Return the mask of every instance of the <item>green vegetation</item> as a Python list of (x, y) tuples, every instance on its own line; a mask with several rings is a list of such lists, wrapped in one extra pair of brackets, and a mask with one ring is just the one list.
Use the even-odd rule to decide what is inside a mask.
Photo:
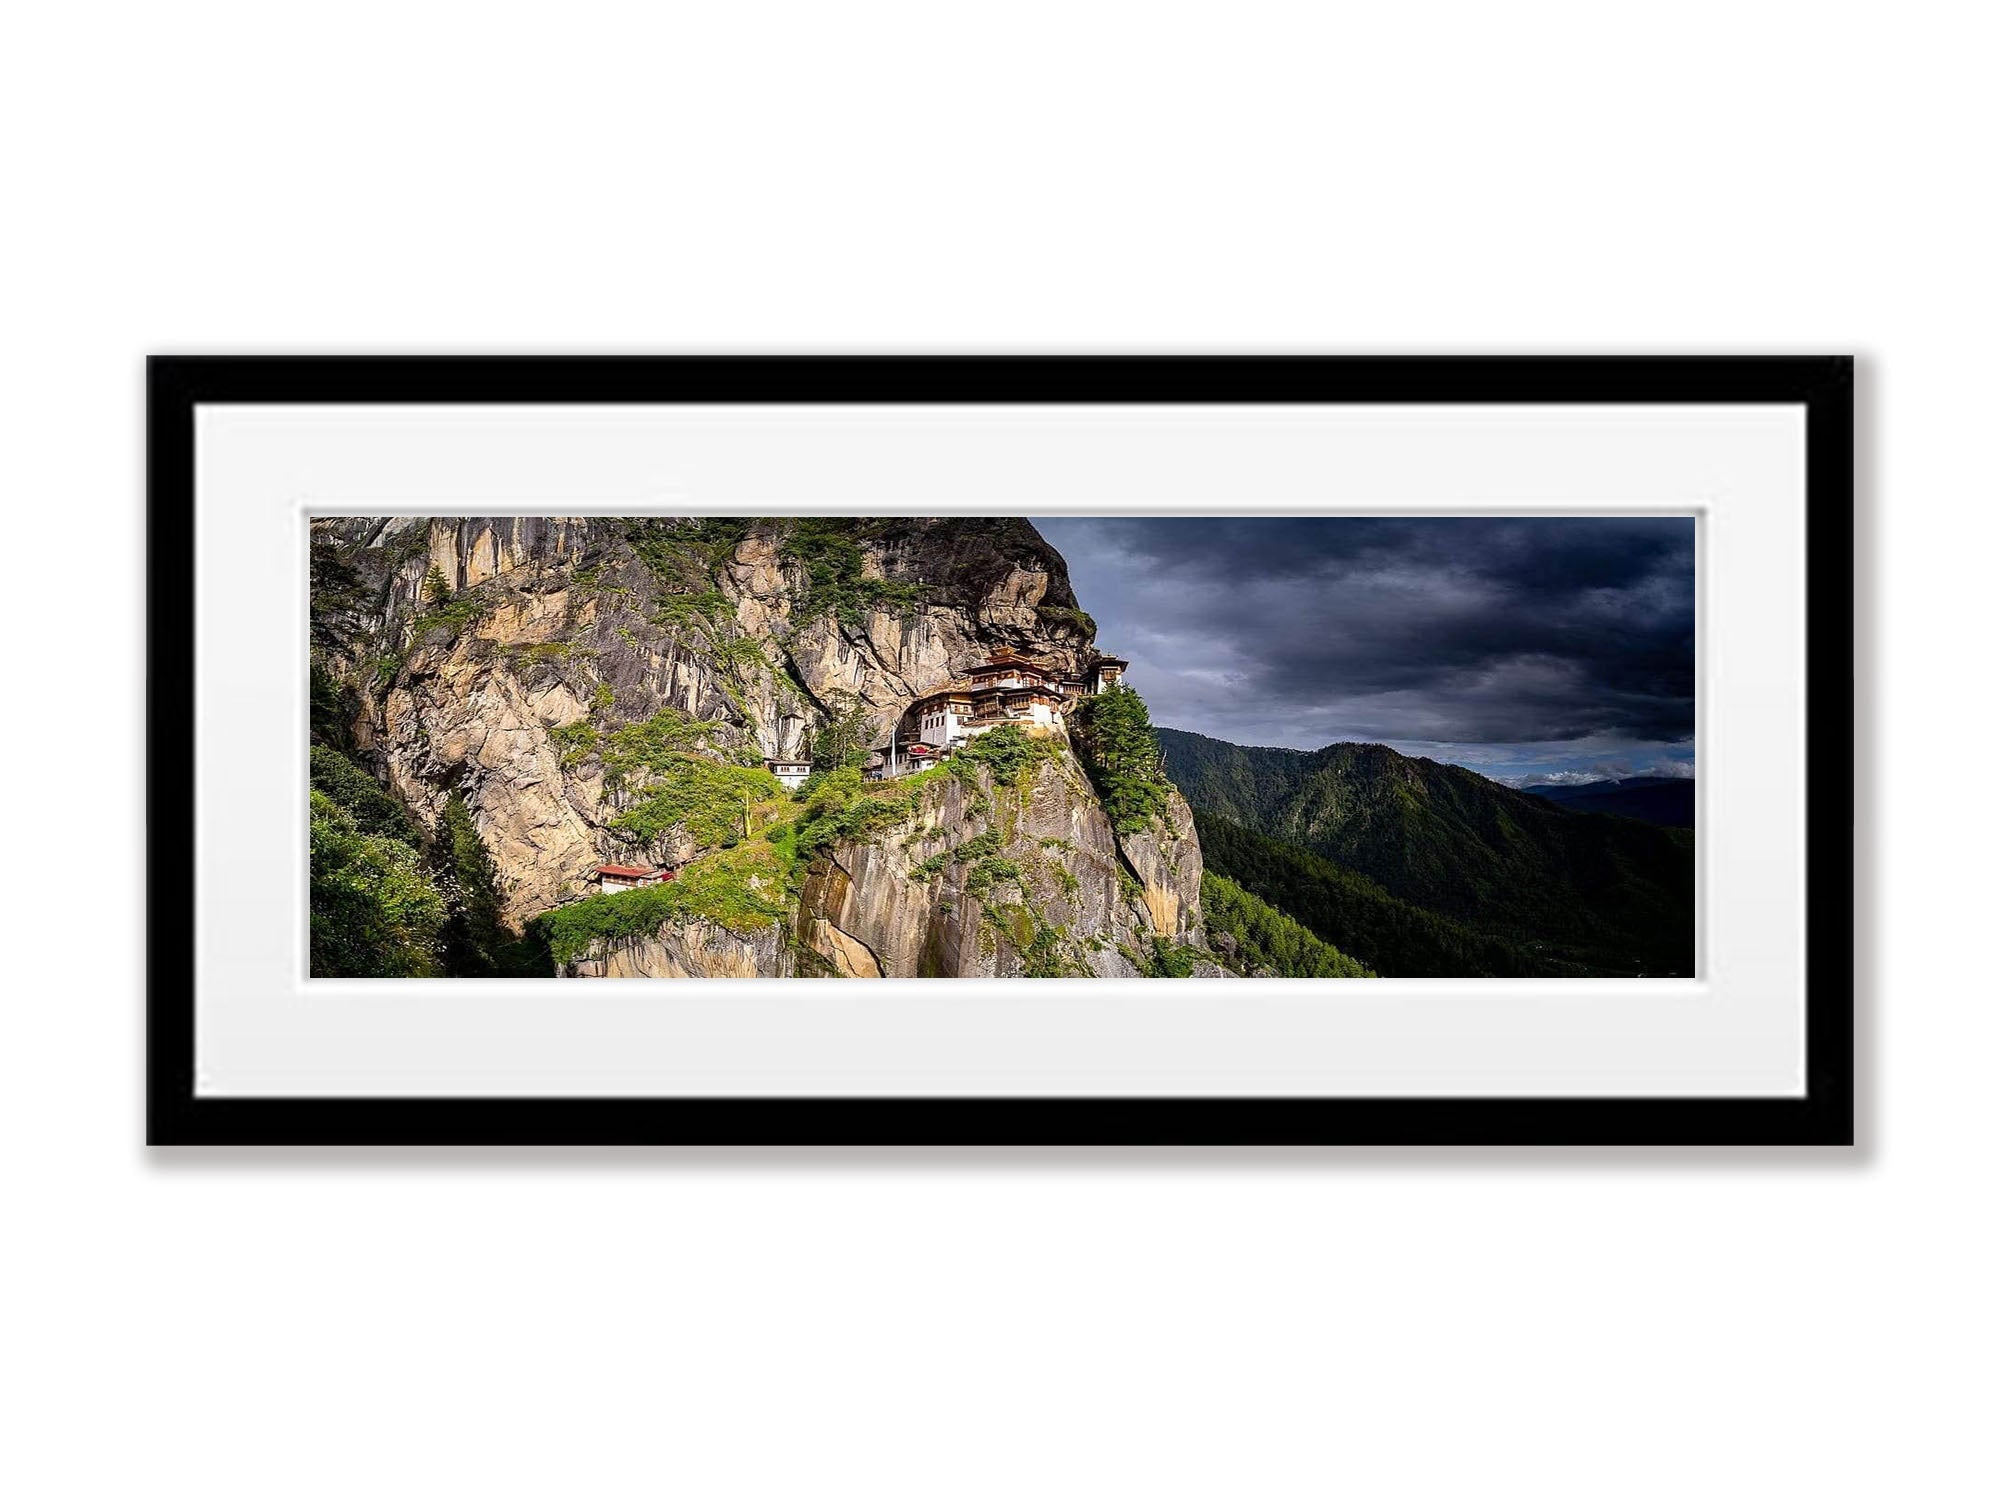
[(417, 519), (385, 540), (381, 549), (392, 573), (400, 571), (404, 566), (431, 551), (431, 539), (434, 522), (427, 519)]
[[(1293, 919), (1224, 876), (1204, 872), (1202, 883), (1203, 912), (1210, 945), (1246, 973), (1267, 968), (1282, 977), (1315, 978), (1375, 977), (1370, 970)], [(1234, 943), (1234, 952), (1217, 938), (1223, 934)]]
[(565, 767), (576, 765), (597, 748), (600, 735), (599, 727), (588, 717), (551, 730), (550, 737), (560, 750), (560, 764)]
[(421, 591), (423, 601), (434, 608), (443, 605), (452, 597), (453, 589), (439, 566), (433, 562), (426, 574)]
[(826, 714), (812, 741), (811, 756), (816, 772), (832, 771), (860, 765), (866, 758), (874, 737), (874, 721), (872, 712), (863, 700), (851, 692), (837, 690), (828, 694), (825, 700)]
[(310, 545), (309, 564), (310, 635), (313, 651), (338, 651), (346, 647), (354, 623), (350, 617), (368, 605), (368, 591), (358, 571), (344, 560), (334, 542), (317, 538)]
[(717, 722), (696, 720), (672, 707), (662, 709), (648, 719), (619, 726), (606, 733), (593, 724), (591, 745), (602, 759), (607, 785), (611, 790), (621, 790), (648, 772), (664, 773), (676, 768), (681, 757), (705, 748), (707, 737), (721, 727)]
[(718, 852), (682, 868), (674, 881), (586, 898), (545, 912), (533, 925), (555, 963), (564, 964), (589, 956), (605, 943), (652, 935), (668, 924), (701, 918), (743, 935), (776, 926), (788, 913), (786, 878), (774, 846), (755, 842)]
[[(469, 592), (447, 597), (435, 603), (411, 622), (408, 639), (411, 649), (427, 643), (438, 631), (449, 631), (448, 640), (454, 640), (461, 631), (486, 613), (492, 602)], [(434, 567), (432, 571), (442, 582), (442, 576)]]
[(845, 626), (858, 626), (864, 613), (873, 609), (906, 614), (918, 606), (927, 595), (923, 585), (864, 576), (866, 554), (858, 541), (886, 523), (852, 518), (798, 517), (790, 519), (780, 546), (780, 556), (803, 569), (806, 579), (801, 616), (830, 612)]
[(981, 945), (985, 952), (988, 933), (1004, 935), (1021, 959), (1024, 978), (1072, 977), (1088, 974), (1087, 968), (1073, 958), (1066, 930), (1048, 923), (1028, 905), (1016, 902), (983, 907)]
[(1346, 952), (1355, 954), (1380, 974), (1392, 977), (1563, 977), (1592, 972), (1580, 957), (1555, 945), (1500, 932), (1484, 931), (1395, 897), (1371, 880), (1299, 848), (1198, 812), (1195, 816), (1207, 873), (1227, 878)]
[(316, 745), (325, 745), (344, 752), (353, 748), (352, 726), (360, 710), (360, 699), (352, 686), (336, 677), (318, 657), (314, 656), (309, 665), (309, 725), (311, 741)]
[(971, 740), (955, 753), (948, 764), (953, 774), (970, 784), (978, 766), (988, 768), (994, 785), (1008, 788), (1019, 786), (1024, 775), (1037, 765), (1060, 760), (1062, 753), (1061, 742), (1054, 737), (1030, 735), (1017, 725), (1005, 724), (992, 729)]
[(1057, 605), (1041, 604), (1036, 607), (1036, 613), (1039, 620), (1052, 627), (1074, 633), (1086, 641), (1094, 641), (1097, 631), (1097, 624), (1093, 617), (1081, 609)]
[(1021, 884), (1022, 870), (1015, 860), (993, 856), (989, 856), (975, 861), (967, 873), (964, 885), (965, 893), (983, 901), (989, 899), (994, 886), (1002, 883)]
[(709, 653), (712, 661), (723, 671), (739, 677), (748, 672), (770, 669), (771, 665), (758, 641), (748, 636), (716, 636), (709, 641)]
[(359, 834), (388, 837), (413, 849), (420, 848), (423, 841), (421, 832), (403, 807), (367, 770), (346, 755), (326, 745), (315, 744), (310, 748), (310, 783), (313, 790), (326, 796), (350, 818)]
[(711, 628), (731, 616), (732, 609), (728, 596), (711, 587), (698, 592), (669, 594), (659, 601), (652, 617), (653, 623), (671, 631), (677, 631), (690, 626)]
[[(652, 934), (665, 923), (701, 918), (743, 934), (772, 926), (787, 915), (806, 867), (842, 842), (868, 840), (915, 817), (922, 790), (945, 773), (935, 768), (886, 784), (865, 783), (857, 766), (819, 776), (794, 800), (767, 771), (716, 762), (694, 750), (702, 735), (717, 727), (666, 710), (652, 720), (590, 739), (621, 778), (644, 778), (639, 801), (611, 826), (647, 838), (680, 825), (710, 850), (683, 867), (672, 882), (586, 898), (545, 913), (534, 926), (557, 964), (590, 954), (601, 942)], [(566, 756), (581, 746), (584, 736), (568, 725), (573, 744)]]
[(1166, 775), (1158, 743), (1143, 698), (1132, 688), (1118, 683), (1083, 704), (1078, 714), (1079, 740), (1083, 763), (1116, 830), (1125, 833), (1144, 833), (1166, 809), (1172, 786)]
[(660, 581), (678, 590), (708, 583), (715, 569), (725, 563), (755, 524), (753, 518), (716, 516), (681, 520), (639, 519), (626, 522), (624, 540)]
[(1161, 936), (1153, 936), (1150, 951), (1137, 955), (1137, 961), (1142, 977), (1155, 978), (1191, 978), (1195, 964), (1206, 957), (1200, 950), (1171, 943)]
[(1128, 904), (1144, 908), (1144, 887), (1134, 875), (1121, 864), (1116, 871), (1116, 877), (1121, 895)]
[[(1574, 813), (1456, 767), (1400, 755), (1380, 745), (1339, 744), (1314, 752), (1246, 748), (1172, 730), (1160, 734), (1173, 777), (1197, 810), (1206, 862), (1389, 976), (1692, 974), (1694, 870), (1692, 833), (1616, 817)], [(1319, 860), (1311, 869), (1237, 835), (1250, 832)], [(1305, 882), (1300, 890), (1272, 883), (1294, 876)], [(1216, 819), (1236, 830), (1210, 829)]]
[(315, 977), (426, 977), (442, 972), (440, 940), (447, 914), (444, 900), (423, 871), (417, 851), (402, 840), (363, 832), (352, 815), (324, 792), (309, 792), (309, 966)]
[(578, 650), (574, 643), (566, 640), (510, 647), (510, 653), (517, 668), (526, 665), (550, 664), (569, 660)]
[(535, 935), (524, 937), (504, 922), (496, 868), (477, 830), (464, 798), (455, 791), (448, 799), (441, 818), (438, 838), (432, 850), (436, 884), (445, 900), (448, 914), (441, 933), (445, 973), (460, 977), (545, 977), (553, 971), (548, 951)]
[[(783, 786), (766, 770), (721, 762), (700, 754), (676, 752), (644, 762), (647, 777), (631, 803), (608, 826), (649, 845), (679, 827), (701, 848), (718, 847), (748, 835), (754, 806), (783, 796)], [(620, 773), (621, 784), (634, 773), (628, 768)], [(607, 778), (613, 761), (606, 755)], [(613, 742), (625, 731), (613, 731)]]
[(994, 885), (1002, 883), (1021, 884), (1023, 871), (1015, 860), (1001, 856), (1002, 841), (998, 830), (989, 828), (950, 850), (950, 863), (970, 865), (964, 883), (966, 893), (984, 901), (989, 899)]
[(935, 768), (887, 783), (865, 784), (858, 769), (849, 767), (827, 775), (801, 791), (805, 799), (803, 814), (796, 826), (793, 849), (798, 860), (809, 862), (842, 841), (863, 841), (913, 818), (917, 811), (920, 791), (943, 774)]
[(952, 852), (954, 863), (968, 863), (996, 857), (1002, 844), (998, 830), (989, 828), (959, 844)]
[(462, 798), (455, 794), (447, 802), (437, 837), (429, 841), (405, 808), (357, 762), (328, 745), (315, 744), (310, 751), (311, 973), (325, 976), (382, 977), (547, 975), (551, 968), (545, 951), (504, 924), (495, 869)]
[(1050, 978), (1069, 977), (1087, 973), (1082, 967), (1067, 961), (1062, 948), (1063, 931), (1036, 920), (1031, 940), (1018, 948), (1024, 967), (1024, 978)]

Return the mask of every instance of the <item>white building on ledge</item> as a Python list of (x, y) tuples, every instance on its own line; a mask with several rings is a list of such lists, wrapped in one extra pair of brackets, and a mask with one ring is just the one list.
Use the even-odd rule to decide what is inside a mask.
[(789, 789), (797, 789), (811, 776), (812, 764), (811, 759), (789, 758), (766, 758), (766, 768)]
[(911, 757), (907, 748), (913, 744), (932, 751), (949, 751), (1004, 723), (1046, 730), (1064, 730), (1066, 712), (1083, 698), (1091, 696), (1120, 681), (1128, 662), (1111, 656), (1094, 658), (1083, 676), (1069, 676), (1002, 648), (962, 679), (953, 681), (917, 699), (906, 713), (887, 755), (888, 774), (899, 774), (924, 756)]

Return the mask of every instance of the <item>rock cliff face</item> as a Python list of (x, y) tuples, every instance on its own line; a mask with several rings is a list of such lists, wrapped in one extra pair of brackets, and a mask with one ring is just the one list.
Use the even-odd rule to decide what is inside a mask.
[(1154, 937), (1185, 947), (1202, 941), (1198, 912), (1201, 864), (1190, 821), (1159, 836), (1118, 836), (1073, 758), (1053, 753), (1008, 780), (986, 767), (974, 775), (944, 777), (924, 787), (914, 813), (889, 840), (841, 842), (813, 868), (802, 890), (798, 932), (803, 945), (833, 972), (852, 977), (909, 976), (992, 977), (1135, 974), (1150, 956)]
[[(1093, 659), (1094, 625), (1077, 607), (1061, 557), (1024, 521), (1008, 519), (333, 518), (314, 522), (315, 711), (336, 715), (338, 734), (420, 822), (435, 829), (451, 796), (462, 797), (497, 868), (504, 918), (516, 928), (590, 894), (599, 863), (682, 864), (684, 890), (709, 892), (650, 931), (609, 933), (566, 965), (576, 975), (981, 975), (1142, 972), (1159, 944), (1199, 947), (1201, 858), (1190, 815), (1176, 795), (1145, 833), (1116, 833), (1060, 730), (1025, 765), (966, 764), (851, 794), (852, 809), (799, 808), (755, 767), (834, 741), (864, 748), (884, 743), (910, 703), (1008, 646), (1077, 673)], [(823, 830), (791, 861), (793, 822)]]

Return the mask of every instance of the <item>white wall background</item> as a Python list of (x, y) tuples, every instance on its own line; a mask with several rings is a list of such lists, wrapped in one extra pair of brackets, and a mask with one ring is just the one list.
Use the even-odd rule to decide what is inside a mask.
[[(17, 1495), (1183, 1494), (1570, 1495), (1972, 1494), (1993, 1488), (1996, 1018), (1991, 992), (1991, 609), (1996, 500), (1992, 21), (1967, 5), (1015, 6), (795, 6), (217, 5), (48, 5), (11, 13), (0, 53), (0, 486), (7, 526), (7, 970), (0, 1301), (0, 1488)], [(657, 1154), (147, 1156), (140, 1123), (140, 357), (147, 351), (641, 351), (818, 350), (1829, 351), (1864, 354), (1864, 665), (1880, 688), (1864, 746), (1868, 1149), (1851, 1157), (1376, 1153), (755, 1157)], [(79, 891), (67, 859), (115, 861)]]

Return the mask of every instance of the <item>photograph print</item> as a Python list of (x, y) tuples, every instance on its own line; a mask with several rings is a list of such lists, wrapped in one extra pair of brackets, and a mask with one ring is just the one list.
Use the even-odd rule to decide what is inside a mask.
[(1689, 978), (1696, 974), (1696, 522), (1692, 516), (982, 517), (338, 515), (310, 520), (309, 973), (316, 978)]

